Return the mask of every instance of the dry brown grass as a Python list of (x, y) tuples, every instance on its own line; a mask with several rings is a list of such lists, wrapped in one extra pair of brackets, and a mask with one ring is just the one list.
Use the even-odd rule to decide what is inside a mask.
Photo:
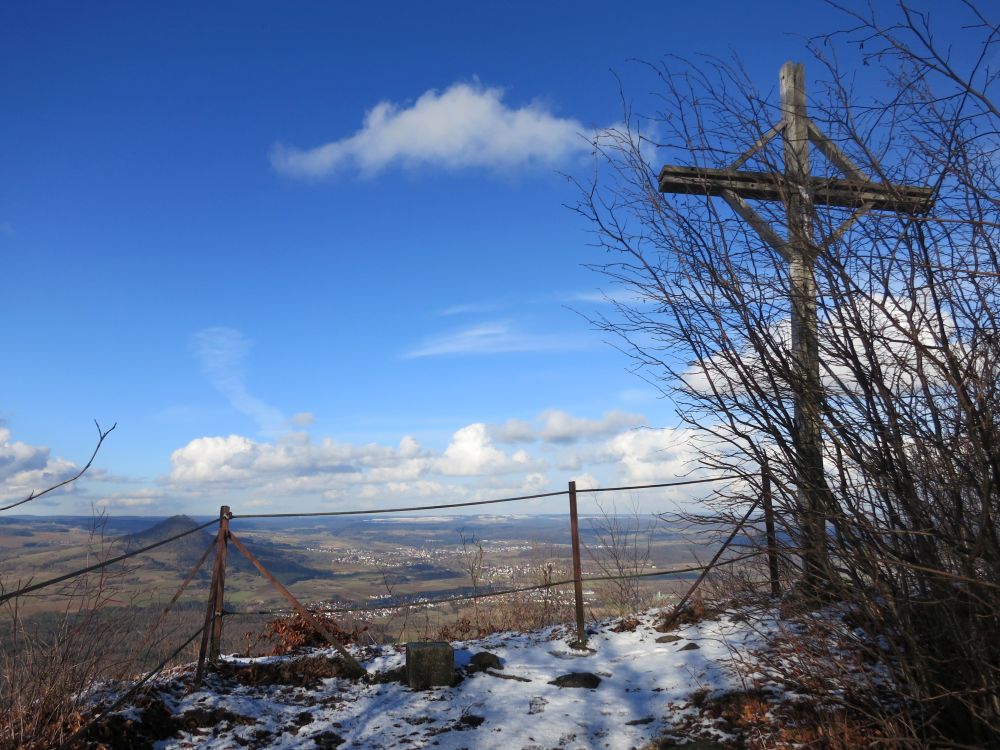
[(796, 748), (808, 748), (818, 750), (856, 750), (860, 748), (889, 748), (902, 747), (893, 738), (884, 733), (884, 727), (864, 716), (842, 709), (832, 709), (813, 701), (801, 700), (796, 701), (778, 700), (775, 695), (757, 691), (731, 693), (712, 698), (694, 696), (693, 701), (699, 712), (676, 726), (669, 734), (648, 746), (646, 750), (664, 750), (668, 748), (683, 747), (690, 742), (717, 736), (707, 730), (707, 725), (733, 736), (731, 740), (717, 741), (716, 747), (724, 747), (736, 750), (780, 750)]
[[(0, 749), (21, 748), (32, 750), (57, 746), (82, 726), (92, 690), (103, 680), (120, 679), (138, 670), (138, 654), (134, 646), (135, 619), (128, 614), (138, 594), (129, 592), (124, 583), (129, 569), (120, 565), (80, 577), (54, 594), (65, 602), (60, 617), (49, 619), (44, 627), (23, 617), (19, 598), (6, 602), (1, 623), (3, 648), (0, 652)], [(99, 559), (111, 553), (96, 522), (91, 546)]]

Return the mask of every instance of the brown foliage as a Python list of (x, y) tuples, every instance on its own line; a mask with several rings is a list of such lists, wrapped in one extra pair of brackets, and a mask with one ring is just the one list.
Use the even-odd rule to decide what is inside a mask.
[[(285, 655), (311, 648), (323, 648), (331, 644), (306, 620), (296, 613), (290, 616), (276, 618), (266, 624), (262, 633), (254, 634), (249, 632), (245, 634), (247, 654), (264, 642), (272, 644), (270, 652), (272, 656)], [(357, 625), (350, 631), (342, 629), (332, 614), (309, 610), (311, 614), (342, 644), (358, 643), (363, 634), (368, 630), (367, 626)]]

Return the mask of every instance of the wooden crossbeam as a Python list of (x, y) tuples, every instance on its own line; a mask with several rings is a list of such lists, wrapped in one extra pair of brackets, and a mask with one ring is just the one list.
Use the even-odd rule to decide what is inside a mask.
[[(660, 192), (720, 196), (729, 191), (743, 198), (774, 201), (786, 201), (792, 187), (783, 175), (768, 172), (746, 171), (669, 165), (663, 167), (659, 176)], [(867, 207), (871, 210), (884, 210), (917, 215), (929, 213), (933, 204), (933, 189), (926, 187), (885, 184), (854, 179), (838, 179), (810, 175), (808, 182), (814, 204), (855, 208)]]

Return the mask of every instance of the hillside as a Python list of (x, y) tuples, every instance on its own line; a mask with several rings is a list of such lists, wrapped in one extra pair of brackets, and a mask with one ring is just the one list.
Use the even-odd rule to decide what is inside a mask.
[[(190, 570), (199, 559), (215, 535), (213, 526), (200, 532), (191, 534), (164, 546), (143, 554), (142, 557), (160, 567), (181, 573)], [(330, 575), (328, 571), (306, 566), (295, 559), (294, 554), (264, 540), (255, 540), (252, 547), (254, 553), (267, 569), (287, 583), (292, 583), (299, 580)], [(130, 550), (140, 548), (194, 529), (201, 524), (185, 515), (175, 515), (157, 523), (149, 528), (119, 539), (120, 546)], [(259, 575), (252, 564), (235, 549), (230, 547), (227, 557), (227, 574), (242, 573)], [(210, 566), (206, 565), (199, 575), (206, 576), (210, 574)]]
[[(455, 642), (456, 683), (451, 687), (414, 692), (398, 680), (404, 660), (402, 647), (366, 647), (355, 651), (369, 675), (358, 682), (339, 677), (334, 651), (316, 650), (290, 657), (227, 658), (201, 689), (188, 692), (189, 666), (157, 679), (150, 694), (106, 720), (88, 736), (113, 748), (152, 746), (165, 750), (194, 747), (233, 750), (237, 748), (390, 748), (585, 748), (668, 748), (697, 739), (699, 748), (787, 747), (816, 736), (820, 721), (849, 725), (832, 705), (826, 706), (775, 679), (762, 657), (777, 650), (794, 624), (780, 623), (774, 610), (728, 610), (665, 634), (658, 631), (659, 611), (597, 623), (590, 633), (591, 652), (582, 654), (567, 647), (570, 634), (563, 626), (526, 633), (499, 633), (477, 641)], [(500, 666), (480, 671), (471, 666), (475, 655), (485, 651), (498, 658)], [(554, 685), (567, 674), (586, 672), (591, 682), (581, 687)]]
[[(143, 557), (170, 569), (188, 570), (198, 561), (214, 537), (213, 533), (205, 529), (143, 554)], [(129, 551), (145, 547), (192, 530), (201, 525), (186, 515), (176, 515), (163, 520), (144, 530), (118, 538), (115, 542), (115, 548)]]

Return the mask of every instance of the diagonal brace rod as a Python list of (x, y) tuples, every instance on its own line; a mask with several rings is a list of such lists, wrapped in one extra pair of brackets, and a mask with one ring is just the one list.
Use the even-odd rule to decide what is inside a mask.
[(345, 660), (351, 670), (362, 675), (365, 671), (358, 662), (321, 622), (314, 617), (294, 596), (285, 586), (281, 584), (245, 546), (230, 532), (230, 540), (236, 548), (240, 551), (309, 624), (335, 648)]

